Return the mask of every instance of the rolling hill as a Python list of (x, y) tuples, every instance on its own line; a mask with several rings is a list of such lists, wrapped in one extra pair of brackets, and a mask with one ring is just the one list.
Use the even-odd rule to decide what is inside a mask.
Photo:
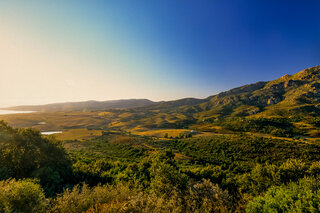
[(154, 104), (156, 103), (147, 99), (124, 99), (122, 100), (99, 101), (89, 100), (91, 101), (77, 102), (57, 103), (42, 105), (34, 105), (18, 106), (6, 108), (4, 109), (11, 110), (32, 111), (43, 112), (47, 112), (70, 111), (94, 111), (98, 110), (117, 109), (122, 109), (140, 107)]
[(320, 108), (320, 66), (309, 68), (293, 75), (285, 75), (278, 79), (268, 82), (260, 82), (253, 84), (243, 86), (208, 98), (209, 100), (196, 106), (199, 110), (196, 117), (225, 116), (277, 116), (288, 117), (297, 115), (297, 114), (314, 116), (319, 114)]
[[(259, 82), (243, 86), (202, 99), (188, 98), (172, 101), (153, 102), (145, 99), (136, 99), (100, 102), (94, 101), (53, 104), (38, 106), (27, 106), (13, 107), (8, 109), (38, 111), (38, 113), (34, 113), (22, 115), (6, 115), (0, 116), (0, 119), (4, 119), (14, 126), (23, 127), (27, 127), (32, 126), (44, 130), (48, 130), (80, 128), (89, 128), (106, 129), (113, 128), (136, 132), (152, 129), (198, 129), (202, 131), (216, 131), (218, 126), (226, 126), (222, 122), (234, 119), (242, 120), (237, 126), (246, 126), (246, 120), (263, 119), (269, 119), (268, 121), (260, 120), (256, 129), (252, 130), (258, 132), (269, 133), (276, 128), (281, 127), (285, 127), (285, 136), (289, 131), (291, 135), (309, 134), (312, 131), (319, 131), (317, 126), (314, 122), (319, 123), (317, 120), (320, 113), (320, 66), (310, 68), (306, 69), (293, 75), (285, 75), (278, 79), (267, 82)], [(292, 132), (293, 126), (299, 126), (300, 130), (297, 132)], [(243, 127), (240, 131), (251, 131), (250, 129), (244, 130)], [(45, 125), (37, 124), (46, 121)], [(273, 119), (287, 119), (281, 121)], [(268, 130), (264, 126), (271, 126)]]
[(316, 66), (302, 71), (293, 75), (285, 75), (278, 79), (267, 82), (259, 82), (232, 89), (228, 91), (217, 94), (204, 99), (191, 99), (191, 98), (159, 103), (143, 108), (150, 110), (157, 110), (171, 112), (180, 112), (187, 115), (191, 115), (195, 118), (202, 119), (213, 117), (240, 116), (290, 116), (300, 114), (315, 116), (319, 114), (320, 108), (320, 66)]
[(262, 115), (281, 115), (280, 110), (287, 110), (288, 115), (299, 113), (304, 113), (316, 115), (319, 111), (320, 105), (320, 66), (316, 66), (304, 70), (293, 75), (285, 75), (278, 79), (267, 82), (259, 82), (243, 86), (202, 99), (188, 98), (172, 101), (168, 101), (154, 102), (147, 99), (133, 99), (106, 101), (94, 101), (78, 102), (60, 103), (32, 106), (20, 106), (5, 108), (12, 110), (27, 110), (45, 112), (68, 111), (90, 111), (116, 109), (131, 109), (136, 108), (135, 111), (150, 111), (173, 112), (179, 112), (189, 116), (191, 115), (197, 118), (201, 118), (225, 116), (239, 116)]

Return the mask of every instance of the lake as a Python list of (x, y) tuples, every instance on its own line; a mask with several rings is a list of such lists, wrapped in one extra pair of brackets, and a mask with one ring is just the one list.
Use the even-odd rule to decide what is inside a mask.
[(62, 131), (48, 131), (46, 132), (41, 132), (42, 135), (50, 135), (55, 134), (62, 133)]
[(27, 113), (31, 113), (36, 111), (22, 111), (8, 110), (0, 110), (0, 115), (13, 114)]

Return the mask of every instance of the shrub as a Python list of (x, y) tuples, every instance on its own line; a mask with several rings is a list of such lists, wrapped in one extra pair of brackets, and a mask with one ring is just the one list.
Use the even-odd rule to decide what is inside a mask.
[(159, 196), (171, 196), (171, 195), (176, 189), (180, 191), (185, 189), (187, 182), (187, 176), (181, 173), (173, 166), (167, 163), (164, 163), (160, 162), (162, 163), (157, 163), (152, 166), (151, 169), (151, 177), (152, 177), (150, 186), (153, 191)]
[(315, 176), (320, 175), (320, 161), (317, 161), (313, 162), (309, 168), (308, 173), (311, 175)]
[(301, 178), (306, 174), (307, 168), (306, 164), (301, 160), (293, 159), (288, 159), (287, 161), (283, 163), (280, 167), (280, 177), (282, 182), (296, 181)]
[(278, 128), (276, 128), (272, 130), (271, 131), (270, 133), (275, 136), (280, 137), (286, 137), (290, 136), (288, 135), (286, 130)]
[(190, 187), (186, 197), (185, 198), (185, 203), (187, 212), (228, 212), (228, 210), (231, 205), (229, 195), (227, 191), (223, 191), (218, 185), (215, 185), (208, 180), (203, 180), (203, 182), (194, 184)]
[(4, 122), (0, 122), (0, 136), (1, 140), (0, 153), (0, 160), (1, 164), (0, 173), (0, 179), (6, 179), (9, 177), (18, 179), (27, 178), (35, 178), (40, 179), (40, 183), (44, 189), (47, 195), (52, 196), (57, 192), (62, 191), (62, 185), (71, 179), (71, 163), (63, 147), (61, 142), (49, 137), (42, 137), (39, 131), (31, 128), (25, 129), (14, 129), (10, 127)]
[(254, 195), (258, 195), (266, 190), (271, 186), (277, 184), (279, 184), (280, 179), (279, 174), (279, 170), (275, 165), (269, 164), (263, 165), (257, 164), (253, 169), (250, 174), (251, 175), (244, 175), (245, 179), (244, 183), (241, 184), (242, 189), (244, 189), (248, 190)]
[(254, 199), (251, 203), (249, 203), (245, 211), (249, 213), (270, 212), (318, 212), (320, 205), (320, 197), (319, 180), (314, 178), (302, 178), (299, 182), (270, 188), (263, 197), (258, 197)]
[(119, 211), (125, 207), (126, 203), (129, 199), (129, 197), (135, 195), (135, 191), (130, 189), (127, 185), (120, 184), (115, 186), (107, 185), (102, 186), (98, 186), (91, 188), (84, 184), (83, 186), (77, 185), (71, 190), (67, 190), (63, 193), (57, 196), (57, 197), (52, 203), (52, 207), (50, 212), (57, 212), (62, 213), (66, 212), (71, 213), (86, 212), (88, 209), (91, 212), (95, 212), (95, 210), (107, 207), (113, 210)]
[(231, 204), (229, 196), (227, 191), (220, 189), (218, 185), (215, 185), (208, 180), (203, 180), (203, 181), (189, 186), (187, 191), (182, 195), (177, 189), (171, 190), (170, 196), (166, 197), (159, 196), (152, 192), (147, 194), (141, 193), (131, 199), (127, 205), (126, 212), (185, 212), (189, 213), (194, 212), (229, 212)]
[(0, 212), (22, 212), (26, 213), (37, 212), (44, 212), (47, 205), (46, 199), (45, 198), (44, 191), (39, 184), (32, 180), (27, 179), (23, 180), (18, 180), (10, 179), (12, 180), (0, 181)]

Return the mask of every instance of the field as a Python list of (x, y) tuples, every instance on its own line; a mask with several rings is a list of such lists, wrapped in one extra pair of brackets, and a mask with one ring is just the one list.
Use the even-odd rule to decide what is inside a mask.
[[(115, 110), (110, 111), (78, 112), (54, 112), (43, 113), (45, 112), (4, 115), (0, 115), (0, 120), (4, 120), (14, 127), (24, 128), (31, 127), (43, 131), (62, 131), (63, 133), (59, 134), (55, 134), (56, 138), (60, 140), (87, 140), (101, 135), (103, 131), (115, 130), (115, 131), (133, 135), (158, 138), (166, 139), (167, 138), (198, 137), (220, 135), (237, 134), (241, 132), (251, 135), (269, 138), (287, 139), (297, 141), (316, 143), (320, 142), (320, 131), (318, 127), (306, 122), (292, 122), (292, 126), (295, 130), (290, 137), (280, 134), (273, 134), (268, 130), (260, 129), (264, 126), (253, 129), (250, 129), (250, 124), (245, 130), (243, 124), (237, 120), (233, 120), (223, 123), (199, 123), (189, 125), (189, 128), (169, 128), (165, 126), (161, 128), (149, 124), (155, 119), (154, 123), (161, 122), (171, 116), (164, 113), (160, 115), (153, 115), (156, 117), (146, 118), (149, 112), (143, 113), (139, 111)], [(259, 121), (258, 126), (261, 123), (258, 118), (252, 118), (248, 118)], [(274, 123), (277, 125), (287, 125), (289, 124)], [(264, 122), (270, 122), (267, 120)]]
[(77, 140), (79, 141), (91, 139), (102, 135), (102, 131), (101, 130), (97, 130), (79, 129), (67, 129), (69, 130), (65, 130), (61, 133), (55, 134), (53, 135), (59, 140), (64, 140), (62, 141), (69, 140)]

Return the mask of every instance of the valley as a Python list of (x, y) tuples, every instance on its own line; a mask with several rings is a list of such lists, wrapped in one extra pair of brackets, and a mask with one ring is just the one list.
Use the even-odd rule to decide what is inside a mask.
[(287, 213), (320, 213), (320, 9), (320, 0), (304, 1), (219, 1), (125, 0), (121, 1), (85, 0), (68, 1), (33, 0), (29, 1), (0, 1), (0, 213)]
[[(158, 103), (147, 100), (129, 100), (98, 102), (86, 102), (59, 104), (51, 104), (43, 106), (31, 106), (11, 107), (10, 109), (30, 110), (42, 109), (42, 112), (18, 114), (0, 115), (0, 119), (4, 120), (14, 127), (32, 127), (42, 131), (63, 131), (60, 137), (66, 134), (68, 139), (81, 139), (89, 135), (100, 135), (101, 131), (108, 130), (122, 131), (135, 135), (163, 138), (165, 134), (169, 138), (178, 138), (193, 131), (195, 132), (194, 136), (209, 135), (214, 133), (227, 134), (241, 132), (249, 132), (266, 136), (300, 138), (304, 140), (315, 141), (320, 137), (319, 121), (320, 109), (319, 101), (320, 87), (320, 65), (303, 71), (291, 76), (287, 75), (270, 82), (260, 82), (240, 87), (203, 99), (195, 99), (189, 98)], [(110, 107), (110, 103), (115, 104), (115, 108), (104, 109)], [(70, 110), (66, 111), (60, 111), (68, 106)], [(75, 138), (71, 137), (73, 131), (81, 134), (73, 134)], [(137, 106), (142, 104), (146, 106)]]
[[(312, 202), (318, 209), (320, 200), (316, 197), (320, 170), (320, 116), (318, 95), (320, 91), (320, 66), (301, 71), (293, 76), (285, 76), (273, 81), (247, 85), (203, 99), (190, 98), (173, 101), (155, 103), (131, 108), (125, 104), (119, 108), (105, 109), (103, 104), (93, 110), (78, 108), (72, 104), (73, 110), (45, 110), (46, 107), (36, 106), (43, 111), (38, 112), (0, 115), (0, 156), (3, 162), (0, 167), (0, 178), (16, 178), (5, 184), (32, 184), (22, 178), (38, 178), (35, 186), (43, 188), (43, 197), (49, 200), (50, 206), (41, 203), (47, 212), (115, 212), (142, 212), (151, 211), (168, 212), (192, 212), (202, 210), (209, 212), (261, 212), (262, 205), (276, 202), (276, 208), (284, 208), (281, 203), (303, 202), (304, 207), (310, 205), (307, 195), (315, 195)], [(286, 193), (300, 194), (303, 198), (292, 197), (289, 201), (284, 200)], [(281, 202), (275, 201), (271, 193), (277, 193)], [(36, 109), (32, 107), (16, 107), (21, 110)], [(295, 188), (289, 188), (293, 184)], [(303, 188), (300, 184), (306, 184)], [(63, 108), (63, 104), (58, 105)]]

